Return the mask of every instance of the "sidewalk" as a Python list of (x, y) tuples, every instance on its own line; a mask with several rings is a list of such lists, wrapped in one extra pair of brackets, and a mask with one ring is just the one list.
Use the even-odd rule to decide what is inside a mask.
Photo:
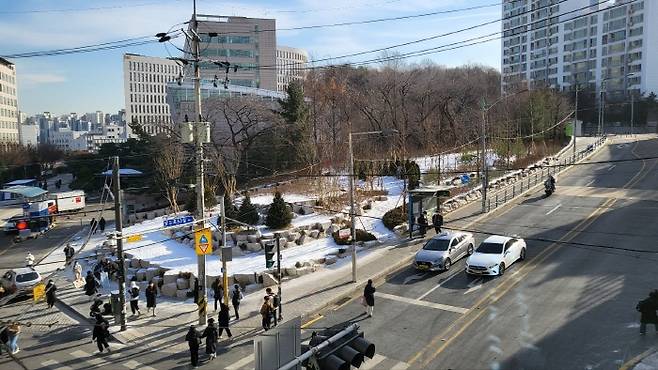
[(635, 364), (634, 366), (631, 364), (633, 370), (651, 370), (658, 369), (658, 348), (654, 348), (648, 351), (650, 354), (645, 357)]
[[(284, 320), (298, 316), (302, 316), (302, 322), (307, 322), (317, 313), (328, 307), (337, 306), (359, 296), (368, 279), (380, 280), (401, 267), (410, 263), (418, 249), (422, 246), (423, 238), (412, 240), (398, 240), (388, 244), (362, 251), (358, 256), (358, 280), (356, 284), (351, 282), (351, 261), (349, 257), (342, 258), (336, 264), (323, 267), (313, 273), (288, 281), (283, 281), (281, 300)], [(172, 336), (182, 337), (190, 324), (196, 324), (198, 320), (197, 307), (190, 299), (183, 301), (158, 297), (157, 317), (153, 318), (147, 315), (143, 291), (140, 300), (141, 318), (131, 318), (129, 308), (127, 312), (127, 330), (120, 333), (118, 326), (113, 325), (111, 330), (115, 339), (123, 343), (143, 343), (151, 348), (171, 342)], [(241, 320), (231, 322), (231, 328), (237, 341), (248, 340), (261, 331), (261, 321), (258, 311), (265, 293), (264, 289), (247, 295), (240, 305)], [(74, 288), (72, 284), (72, 275), (70, 268), (57, 274), (60, 301), (68, 306), (84, 319), (88, 320), (90, 301), (81, 288)], [(481, 214), (481, 202), (475, 201), (447, 214), (445, 219), (448, 230), (451, 226), (465, 228), (482, 218), (490, 216)], [(596, 140), (596, 138), (579, 138), (577, 150), (580, 151)], [(180, 351), (185, 345), (181, 339), (180, 344), (165, 347), (165, 351)], [(209, 317), (216, 317), (212, 304), (212, 299), (209, 299)], [(110, 287), (102, 289), (102, 294), (109, 295)], [(92, 247), (84, 253), (93, 254)], [(428, 238), (435, 234), (432, 230), (426, 237)], [(501, 188), (491, 193), (505, 190)]]

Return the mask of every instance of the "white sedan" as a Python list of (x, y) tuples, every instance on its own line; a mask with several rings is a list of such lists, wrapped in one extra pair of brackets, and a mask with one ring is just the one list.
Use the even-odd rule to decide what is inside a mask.
[(431, 238), (415, 256), (414, 265), (416, 269), (421, 270), (438, 271), (442, 270), (445, 271), (449, 270), (452, 264), (461, 258), (471, 255), (474, 251), (475, 241), (471, 233), (461, 232), (445, 232)]
[(483, 241), (471, 256), (469, 256), (466, 262), (466, 273), (473, 275), (503, 275), (506, 269), (510, 267), (515, 262), (519, 260), (523, 261), (526, 257), (526, 243), (522, 238), (493, 235)]

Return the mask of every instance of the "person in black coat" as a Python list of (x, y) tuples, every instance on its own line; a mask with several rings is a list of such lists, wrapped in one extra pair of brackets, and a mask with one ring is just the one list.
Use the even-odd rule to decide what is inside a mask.
[(223, 293), (224, 295), (222, 282), (219, 277), (215, 279), (215, 280), (211, 285), (211, 289), (213, 290), (214, 296), (214, 310), (217, 311), (217, 307), (218, 302), (221, 304), (223, 300)]
[(428, 226), (427, 215), (426, 217), (426, 212), (424, 212), (418, 217), (417, 221), (419, 226), (419, 230), (422, 237), (426, 236), (426, 231)]
[(208, 321), (208, 325), (201, 335), (202, 338), (207, 338), (205, 343), (206, 347), (206, 352), (209, 356), (210, 360), (214, 360), (216, 357), (216, 349), (218, 337), (218, 333), (217, 328), (214, 323), (214, 319), (210, 318)]
[(85, 295), (89, 296), (90, 301), (93, 295), (94, 296), (97, 292), (98, 284), (96, 279), (91, 271), (88, 271), (85, 280), (85, 285), (84, 287), (85, 291)]
[(148, 286), (145, 290), (145, 294), (147, 303), (147, 312), (152, 309), (152, 316), (155, 317), (156, 315), (155, 311), (156, 305), (157, 288), (154, 283), (154, 282), (151, 281)]
[(49, 280), (45, 288), (46, 300), (48, 307), (48, 308), (52, 308), (54, 305), (56, 301), (56, 292), (57, 288), (53, 281)]
[(365, 303), (366, 313), (369, 317), (372, 317), (375, 302), (374, 301), (374, 294), (376, 290), (373, 285), (373, 281), (369, 279), (366, 286), (365, 286), (363, 295)]
[(658, 334), (658, 316), (656, 312), (658, 308), (658, 290), (654, 290), (654, 291), (650, 293), (649, 297), (639, 302), (635, 309), (641, 313), (640, 324), (640, 334), (645, 334), (647, 324), (653, 324)]
[(64, 249), (65, 259), (66, 260), (65, 264), (68, 265), (70, 264), (73, 259), (75, 253), (75, 249), (69, 244), (68, 243)]
[(441, 232), (441, 228), (444, 222), (443, 216), (440, 211), (437, 211), (432, 217), (432, 223), (435, 230), (436, 234), (440, 234)]
[(198, 354), (200, 341), (199, 334), (195, 329), (195, 325), (191, 325), (185, 339), (188, 343), (189, 348), (191, 357), (191, 363), (194, 368), (197, 368), (199, 363)]
[(96, 314), (96, 322), (92, 334), (92, 341), (96, 340), (99, 351), (102, 353), (104, 349), (110, 350), (107, 340), (109, 338), (110, 334), (108, 329), (109, 325), (108, 321), (103, 318), (101, 314)]
[(105, 217), (101, 217), (99, 221), (99, 228), (101, 233), (103, 233), (105, 229), (106, 224), (106, 220), (103, 218)]
[(229, 328), (230, 317), (230, 313), (229, 306), (224, 303), (220, 303), (220, 311), (218, 315), (218, 327), (219, 325), (218, 334), (220, 339), (224, 330), (225, 330), (230, 340), (232, 338), (232, 334)]

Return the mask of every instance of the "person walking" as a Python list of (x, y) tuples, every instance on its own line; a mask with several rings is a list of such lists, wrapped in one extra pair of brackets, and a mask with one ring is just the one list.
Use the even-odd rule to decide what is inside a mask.
[(223, 295), (224, 293), (222, 283), (219, 277), (217, 277), (211, 285), (211, 288), (213, 292), (214, 296), (214, 310), (217, 311), (218, 305), (217, 307), (218, 301), (221, 305), (223, 299)]
[(272, 288), (269, 287), (265, 289), (267, 294), (270, 298), (270, 302), (272, 306), (273, 310), (272, 314), (273, 322), (273, 326), (277, 326), (278, 324), (277, 310), (279, 306), (280, 302), (280, 298), (277, 294), (273, 292)]
[(216, 347), (218, 339), (218, 332), (214, 322), (214, 318), (208, 318), (208, 324), (206, 328), (202, 333), (201, 338), (206, 338), (206, 354), (208, 354), (210, 360), (214, 360), (216, 357)]
[(7, 326), (6, 330), (8, 339), (8, 345), (10, 353), (13, 354), (19, 353), (20, 349), (18, 345), (18, 341), (21, 330), (20, 324), (17, 322), (13, 322)]
[(198, 354), (200, 341), (199, 334), (195, 329), (195, 325), (191, 325), (186, 335), (185, 339), (188, 343), (191, 359), (191, 363), (194, 368), (198, 367), (199, 358)]
[(71, 245), (67, 243), (66, 247), (64, 248), (65, 260), (66, 260), (65, 265), (68, 266), (71, 262), (75, 253), (75, 251), (73, 247), (71, 247)]
[(105, 229), (106, 225), (106, 219), (105, 221), (104, 217), (101, 217), (99, 221), (99, 228), (101, 233), (103, 233)]
[(428, 224), (426, 212), (424, 211), (418, 218), (417, 220), (421, 237), (425, 237)]
[(96, 219), (95, 218), (92, 218), (91, 222), (90, 220), (90, 229), (93, 234), (95, 234), (97, 229), (97, 225), (98, 223)]
[(57, 288), (53, 281), (54, 280), (49, 279), (47, 284), (45, 288), (46, 300), (48, 307), (48, 308), (52, 308), (54, 305), (56, 301), (56, 294)]
[(82, 277), (82, 268), (79, 262), (76, 260), (73, 265), (74, 279), (78, 282), (83, 280)]
[(441, 232), (441, 228), (443, 224), (444, 220), (443, 221), (443, 216), (440, 210), (437, 210), (432, 217), (432, 223), (435, 230), (436, 234), (440, 234)]
[(635, 309), (641, 313), (640, 324), (640, 334), (642, 335), (646, 334), (646, 328), (647, 324), (653, 324), (656, 330), (657, 335), (658, 333), (658, 316), (656, 312), (658, 308), (658, 290), (655, 290), (649, 294), (649, 297), (639, 302)]
[(220, 311), (218, 315), (218, 338), (221, 339), (223, 331), (225, 330), (230, 340), (232, 338), (232, 334), (229, 328), (230, 316), (229, 306), (224, 303), (220, 303)]
[(33, 268), (35, 260), (35, 258), (32, 253), (28, 251), (26, 257), (25, 256), (25, 261), (26, 267), (31, 268)]
[(271, 317), (273, 309), (273, 308), (270, 302), (270, 297), (266, 295), (264, 299), (263, 305), (262, 303), (259, 313), (260, 312), (262, 319), (262, 326), (265, 331), (269, 331), (271, 324)]
[(85, 279), (85, 283), (84, 290), (85, 288), (85, 293), (89, 298), (89, 300), (91, 300), (93, 296), (97, 294), (98, 290), (98, 283), (96, 279), (91, 271), (88, 271)]
[(147, 303), (147, 314), (151, 309), (152, 311), (152, 317), (156, 316), (155, 310), (156, 308), (156, 304), (157, 288), (152, 280), (148, 286), (145, 290), (145, 294)]
[(92, 341), (96, 341), (100, 354), (106, 349), (109, 353), (110, 351), (109, 345), (107, 340), (110, 334), (108, 329), (109, 327), (109, 322), (103, 318), (101, 314), (96, 314), (96, 322), (93, 329), (92, 336)]
[(373, 285), (373, 283), (371, 279), (369, 279), (366, 286), (365, 286), (363, 295), (365, 310), (366, 308), (366, 313), (368, 317), (372, 317), (374, 309), (374, 294), (376, 290)]
[(140, 289), (137, 285), (135, 281), (131, 281), (131, 287), (129, 292), (130, 300), (130, 304), (131, 310), (133, 317), (137, 312), (137, 317), (141, 315), (138, 304), (139, 304), (139, 297)]
[(236, 321), (239, 320), (239, 306), (241, 301), (244, 297), (244, 296), (238, 284), (235, 284), (232, 292), (231, 299), (235, 314)]

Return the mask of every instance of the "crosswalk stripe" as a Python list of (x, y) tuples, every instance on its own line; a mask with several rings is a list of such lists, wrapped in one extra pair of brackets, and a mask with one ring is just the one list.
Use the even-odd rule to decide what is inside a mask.
[(125, 367), (132, 370), (136, 369), (143, 370), (155, 370), (155, 369), (149, 366), (142, 365), (140, 362), (134, 360), (130, 360), (122, 364)]
[(468, 309), (449, 305), (417, 300), (405, 297), (398, 296), (390, 294), (377, 292), (375, 295), (379, 297), (400, 302), (414, 305), (423, 306), (436, 309), (463, 314), (469, 311)]
[(409, 366), (408, 364), (403, 362), (400, 362), (391, 368), (391, 370), (405, 370), (409, 368)]
[(254, 361), (255, 357), (253, 353), (251, 355), (247, 356), (236, 362), (230, 365), (225, 368), (227, 370), (237, 370), (253, 361)]
[(74, 369), (68, 366), (64, 366), (60, 365), (58, 361), (52, 360), (48, 360), (41, 363), (42, 366), (56, 369), (61, 370), (72, 370)]
[(360, 368), (366, 370), (370, 369), (374, 369), (378, 364), (386, 359), (386, 357), (378, 354), (374, 354), (376, 355), (371, 359), (366, 359)]
[(69, 354), (73, 357), (81, 359), (81, 358), (85, 358), (86, 360), (85, 362), (88, 364), (96, 366), (96, 365), (107, 364), (107, 361), (103, 359), (96, 357), (93, 355), (87, 352), (81, 350), (77, 350), (70, 353)]

